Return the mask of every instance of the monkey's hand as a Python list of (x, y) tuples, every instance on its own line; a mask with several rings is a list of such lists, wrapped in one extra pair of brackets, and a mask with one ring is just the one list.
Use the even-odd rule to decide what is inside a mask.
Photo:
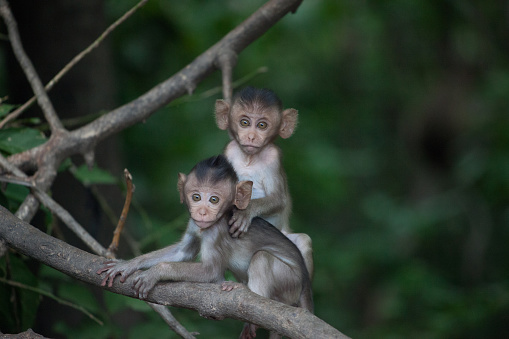
[(231, 218), (229, 221), (230, 228), (229, 231), (235, 239), (237, 237), (242, 237), (243, 234), (246, 233), (251, 223), (253, 217), (250, 212), (248, 207), (248, 209), (241, 210), (235, 209)]
[(116, 276), (119, 275), (121, 276), (120, 281), (121, 283), (125, 282), (126, 278), (138, 269), (138, 265), (134, 262), (130, 261), (114, 260), (108, 260), (103, 263), (103, 267), (96, 272), (99, 275), (106, 271), (106, 277), (101, 281), (101, 286), (105, 286), (107, 282), (107, 287), (111, 287)]
[(158, 281), (159, 277), (158, 270), (153, 267), (145, 271), (144, 271), (135, 277), (133, 283), (133, 287), (135, 291), (135, 296), (141, 299), (146, 299), (149, 293)]

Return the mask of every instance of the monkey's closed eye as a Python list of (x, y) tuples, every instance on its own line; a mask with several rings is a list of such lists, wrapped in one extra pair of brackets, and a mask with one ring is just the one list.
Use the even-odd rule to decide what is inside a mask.
[(199, 201), (201, 200), (201, 196), (198, 194), (193, 194), (192, 196), (192, 200), (195, 201)]
[(210, 197), (209, 201), (213, 204), (217, 204), (219, 201), (220, 200), (219, 197), (215, 196), (211, 196), (213, 197)]
[(264, 130), (268, 127), (268, 124), (265, 122), (259, 122), (257, 125), (258, 128)]
[(241, 119), (240, 122), (241, 127), (246, 127), (250, 126), (250, 122), (246, 119)]

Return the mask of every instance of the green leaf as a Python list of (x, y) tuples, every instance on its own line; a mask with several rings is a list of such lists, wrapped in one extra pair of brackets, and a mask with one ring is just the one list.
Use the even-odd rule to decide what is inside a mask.
[[(5, 284), (0, 284), (0, 328), (5, 331), (14, 332), (21, 332), (33, 326), (36, 316), (40, 300), (39, 294), (23, 288), (14, 288)], [(15, 282), (21, 283), (33, 287), (37, 287), (37, 279), (28, 268), (22, 259), (14, 255), (9, 255), (9, 262), (11, 275), (10, 279)], [(0, 260), (0, 267), (5, 267), (5, 257)], [(16, 303), (16, 305), (13, 304), (13, 299)], [(16, 308), (17, 312), (13, 312)], [(16, 293), (14, 297), (13, 292)]]
[(5, 189), (2, 193), (2, 197), (0, 200), (4, 202), (3, 206), (8, 208), (11, 211), (15, 211), (26, 197), (29, 193), (29, 189), (27, 187), (15, 184), (7, 184)]
[(5, 129), (0, 130), (0, 150), (4, 151), (9, 154), (15, 154), (40, 145), (46, 141), (45, 136), (39, 131), (35, 129), (27, 128), (11, 128), (3, 130)]
[(7, 115), (13, 108), (17, 107), (17, 105), (3, 104), (1, 104), (0, 107), (0, 117), (3, 117)]
[(85, 185), (96, 184), (117, 184), (117, 179), (108, 172), (95, 166), (90, 171), (86, 165), (82, 165), (76, 169), (73, 173), (74, 176)]

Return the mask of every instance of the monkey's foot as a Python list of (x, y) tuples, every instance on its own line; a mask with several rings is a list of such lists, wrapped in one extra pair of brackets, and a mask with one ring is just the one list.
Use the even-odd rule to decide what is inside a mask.
[(221, 285), (221, 289), (224, 291), (232, 291), (232, 290), (237, 288), (241, 286), (243, 284), (232, 281), (223, 281)]

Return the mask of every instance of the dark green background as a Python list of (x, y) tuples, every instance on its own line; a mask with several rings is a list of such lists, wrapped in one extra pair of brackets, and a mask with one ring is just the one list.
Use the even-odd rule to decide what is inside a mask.
[[(505, 1), (373, 1), (305, 0), (296, 14), (287, 16), (241, 54), (233, 76), (240, 80), (265, 66), (267, 71), (248, 78), (247, 85), (272, 88), (280, 96), (285, 107), (299, 109), (298, 131), (288, 140), (279, 140), (294, 205), (291, 227), (312, 237), (316, 270), (313, 285), (317, 315), (347, 335), (357, 338), (500, 338), (509, 336), (509, 236), (509, 7)], [(122, 167), (128, 167), (136, 181), (135, 204), (128, 221), (128, 231), (140, 244), (143, 252), (176, 242), (185, 225), (184, 208), (179, 205), (176, 183), (178, 172), (188, 172), (197, 161), (221, 152), (229, 137), (214, 126), (213, 107), (220, 94), (199, 96), (220, 85), (220, 73), (216, 73), (198, 86), (193, 97), (173, 102), (146, 121), (121, 133), (119, 151)], [(110, 39), (117, 104), (128, 102), (185, 66), (260, 6), (263, 1), (173, 1), (153, 0), (115, 32)], [(101, 328), (85, 319), (75, 326), (59, 324), (59, 331), (77, 336), (92, 332), (96, 339), (114, 333), (120, 337), (167, 335), (164, 323), (140, 303), (106, 293), (107, 313), (102, 315), (108, 325)], [(235, 336), (242, 326), (239, 322), (202, 320), (192, 311), (175, 310), (174, 314), (191, 330), (201, 332), (203, 337)], [(112, 22), (136, 2), (107, 0), (104, 5), (107, 22)], [(141, 310), (144, 315), (124, 327), (119, 316), (127, 307)]]

